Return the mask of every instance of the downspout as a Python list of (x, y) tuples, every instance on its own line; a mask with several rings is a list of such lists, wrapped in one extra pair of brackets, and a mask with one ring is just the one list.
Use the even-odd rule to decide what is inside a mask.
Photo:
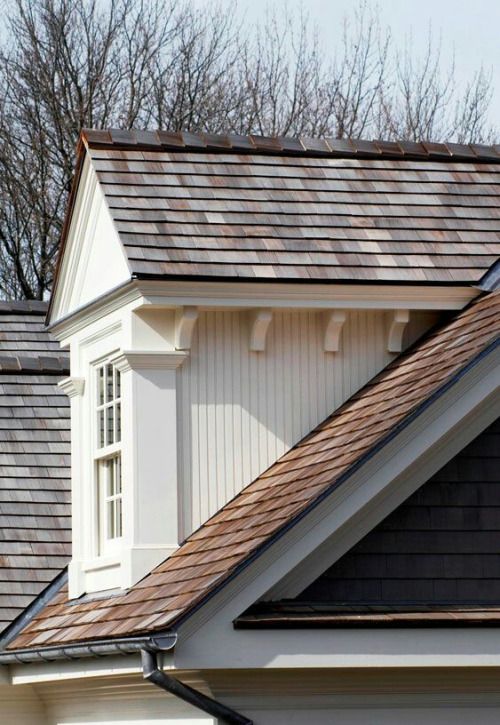
[(158, 667), (157, 653), (148, 649), (142, 649), (141, 653), (144, 678), (166, 691), (226, 723), (230, 725), (253, 725), (253, 721), (233, 710), (167, 674)]

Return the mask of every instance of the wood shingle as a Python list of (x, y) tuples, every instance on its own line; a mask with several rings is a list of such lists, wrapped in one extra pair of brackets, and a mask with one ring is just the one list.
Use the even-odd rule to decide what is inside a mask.
[(13, 621), (54, 578), (66, 565), (70, 556), (70, 427), (68, 399), (58, 388), (57, 383), (68, 370), (68, 360), (56, 341), (51, 338), (44, 326), (47, 304), (34, 302), (0, 302), (0, 631)]

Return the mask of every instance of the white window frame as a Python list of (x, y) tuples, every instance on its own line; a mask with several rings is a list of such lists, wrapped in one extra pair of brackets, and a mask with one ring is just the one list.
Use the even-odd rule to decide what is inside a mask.
[[(121, 375), (119, 370), (110, 363), (110, 355), (94, 363), (93, 368), (93, 390), (92, 407), (93, 429), (93, 459), (97, 524), (97, 556), (106, 556), (114, 554), (120, 550), (123, 538), (123, 486), (122, 473), (121, 396)], [(111, 394), (108, 399), (108, 382), (110, 369), (112, 375)], [(108, 418), (108, 411), (111, 411), (111, 418)]]

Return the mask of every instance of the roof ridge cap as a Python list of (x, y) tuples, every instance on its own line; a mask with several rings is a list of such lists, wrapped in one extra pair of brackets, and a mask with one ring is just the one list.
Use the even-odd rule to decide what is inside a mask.
[(305, 156), (323, 156), (335, 158), (356, 158), (477, 162), (500, 162), (500, 145), (423, 142), (400, 140), (396, 141), (356, 139), (352, 138), (315, 138), (304, 136), (268, 136), (228, 134), (195, 133), (184, 131), (101, 129), (82, 129), (81, 139), (88, 149), (108, 148), (125, 149), (146, 149), (151, 150), (226, 153)]

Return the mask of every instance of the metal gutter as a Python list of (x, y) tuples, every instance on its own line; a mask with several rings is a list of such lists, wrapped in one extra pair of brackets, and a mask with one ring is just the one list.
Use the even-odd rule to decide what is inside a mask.
[(0, 664), (11, 664), (41, 662), (48, 662), (56, 660), (72, 660), (84, 657), (96, 657), (117, 654), (126, 655), (136, 653), (146, 649), (152, 652), (165, 652), (173, 650), (177, 641), (177, 634), (173, 632), (152, 636), (134, 637), (103, 640), (94, 640), (73, 645), (57, 645), (49, 647), (36, 647), (28, 649), (19, 649), (11, 652), (5, 651), (0, 653)]
[(185, 684), (161, 670), (158, 666), (157, 654), (145, 648), (141, 653), (143, 668), (143, 677), (160, 688), (187, 702), (197, 708), (215, 717), (219, 720), (230, 725), (253, 725), (253, 721), (228, 707), (216, 700)]

